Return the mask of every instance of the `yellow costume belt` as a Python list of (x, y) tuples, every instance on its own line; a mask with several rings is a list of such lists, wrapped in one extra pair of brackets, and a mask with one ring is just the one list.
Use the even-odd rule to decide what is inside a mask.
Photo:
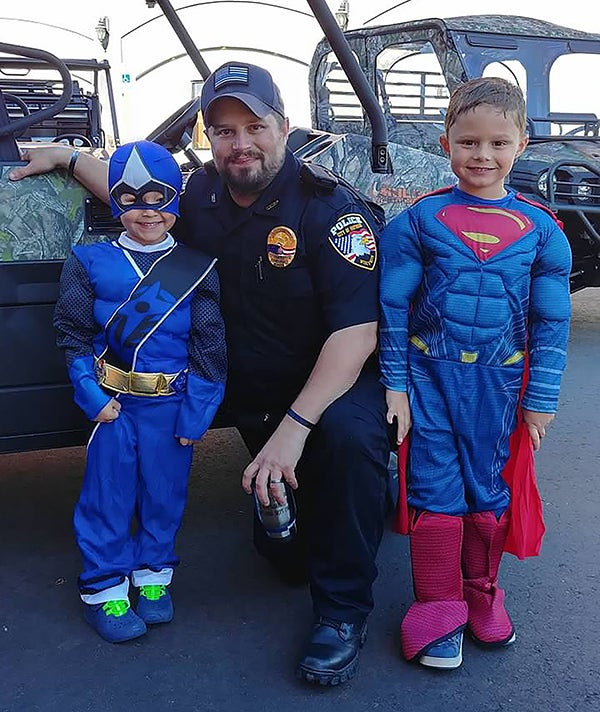
[(127, 372), (109, 364), (102, 359), (96, 359), (96, 368), (99, 384), (108, 389), (119, 393), (151, 397), (172, 395), (176, 392), (171, 385), (179, 374), (143, 373), (131, 371)]

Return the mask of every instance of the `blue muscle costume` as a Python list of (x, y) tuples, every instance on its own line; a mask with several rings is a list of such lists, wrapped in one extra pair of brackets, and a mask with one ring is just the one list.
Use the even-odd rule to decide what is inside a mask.
[[(413, 423), (410, 438), (408, 502), (417, 514), (410, 537), (419, 622), (409, 612), (403, 624), (403, 650), (409, 660), (421, 655), (431, 644), (465, 625), (468, 610), (470, 626), (485, 593), (490, 611), (504, 596), (495, 583), (506, 532), (510, 494), (501, 474), (508, 457), (508, 439), (515, 428), (526, 352), (529, 358), (529, 377), (521, 404), (524, 409), (554, 414), (557, 407), (561, 375), (565, 365), (570, 313), (569, 278), (571, 260), (568, 242), (552, 215), (510, 191), (500, 200), (480, 200), (454, 187), (425, 197), (390, 222), (381, 239), (381, 290), (382, 312), (380, 359), (384, 385), (390, 390), (408, 393)], [(489, 644), (504, 644), (514, 634), (509, 618), (502, 615), (477, 636)]]
[[(224, 329), (219, 307), (219, 285), (213, 259), (177, 243), (169, 234), (159, 244), (141, 245), (123, 233), (117, 241), (76, 248), (64, 266), (55, 316), (59, 347), (64, 348), (77, 403), (92, 421), (114, 396), (121, 404), (120, 414), (113, 422), (98, 423), (88, 444), (86, 469), (81, 493), (74, 517), (76, 537), (83, 557), (83, 571), (79, 580), (82, 599), (88, 604), (127, 598), (130, 575), (134, 586), (171, 583), (172, 567), (178, 562), (173, 546), (183, 513), (193, 448), (182, 446), (178, 438), (199, 439), (208, 428), (223, 397), (226, 366)], [(144, 141), (119, 148), (111, 160), (109, 175), (110, 196), (114, 215), (146, 208), (177, 214), (181, 177), (176, 163), (166, 150)], [(165, 196), (160, 204), (145, 205), (142, 198), (151, 190)], [(139, 523), (134, 536), (129, 533), (134, 512)]]

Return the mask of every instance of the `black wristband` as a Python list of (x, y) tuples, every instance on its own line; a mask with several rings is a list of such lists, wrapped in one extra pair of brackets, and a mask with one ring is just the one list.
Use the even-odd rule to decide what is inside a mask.
[(70, 158), (67, 170), (68, 176), (74, 177), (74, 172), (76, 163), (80, 154), (80, 151), (74, 150), (71, 155)]
[(315, 427), (315, 423), (313, 423), (307, 420), (302, 416), (296, 412), (290, 407), (286, 412), (289, 417), (309, 430), (311, 430)]

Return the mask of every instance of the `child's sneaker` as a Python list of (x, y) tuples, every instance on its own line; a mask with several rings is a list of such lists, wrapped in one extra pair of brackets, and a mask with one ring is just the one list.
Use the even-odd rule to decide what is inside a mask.
[(431, 646), (426, 654), (422, 655), (419, 659), (420, 663), (426, 666), (441, 669), (456, 669), (461, 665), (462, 659), (463, 631), (461, 631)]
[(113, 600), (102, 603), (96, 604), (84, 604), (84, 617), (87, 623), (105, 640), (112, 643), (119, 643), (134, 639), (146, 633), (147, 629), (145, 623), (130, 607), (129, 600)]
[(139, 595), (137, 607), (137, 615), (147, 624), (153, 624), (168, 623), (173, 619), (174, 611), (172, 600), (169, 591), (165, 585), (143, 585), (139, 587)]

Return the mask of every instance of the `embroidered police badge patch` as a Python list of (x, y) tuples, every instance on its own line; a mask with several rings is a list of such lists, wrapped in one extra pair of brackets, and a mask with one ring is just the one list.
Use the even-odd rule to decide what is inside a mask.
[(271, 265), (278, 268), (283, 268), (288, 266), (292, 261), (296, 253), (297, 243), (297, 238), (294, 232), (291, 228), (283, 226), (279, 226), (272, 229), (267, 238), (267, 256)]
[(330, 228), (329, 240), (338, 253), (353, 265), (369, 270), (373, 270), (377, 262), (377, 247), (375, 237), (370, 227), (363, 216), (358, 214), (345, 214)]

